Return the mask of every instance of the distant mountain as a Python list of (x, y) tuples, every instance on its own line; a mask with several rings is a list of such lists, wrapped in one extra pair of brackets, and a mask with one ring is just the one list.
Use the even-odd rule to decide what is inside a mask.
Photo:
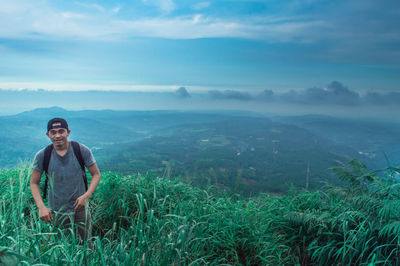
[(400, 126), (395, 123), (337, 118), (325, 116), (265, 117), (259, 114), (237, 112), (233, 113), (223, 112), (143, 111), (124, 111), (102, 110), (69, 111), (58, 107), (37, 109), (10, 116), (0, 116), (0, 167), (11, 167), (22, 161), (31, 161), (36, 151), (50, 143), (45, 133), (48, 119), (59, 116), (66, 118), (69, 123), (71, 131), (71, 139), (81, 142), (92, 148), (101, 170), (111, 170), (124, 173), (141, 172), (149, 171), (159, 175), (179, 177), (186, 182), (201, 186), (212, 185), (248, 193), (267, 191), (272, 192), (285, 192), (291, 184), (301, 187), (315, 188), (325, 181), (336, 182), (328, 168), (347, 162), (351, 158), (357, 158), (375, 168), (385, 166), (386, 161), (381, 153), (385, 151), (394, 162), (398, 162), (400, 154), (397, 139), (400, 134)]
[(40, 117), (45, 119), (54, 117), (59, 116), (64, 116), (69, 113), (68, 112), (67, 110), (56, 106), (48, 108), (38, 108), (31, 111), (26, 111), (9, 117), (18, 118), (24, 118), (31, 117), (36, 118)]
[(372, 168), (377, 168), (387, 166), (385, 154), (392, 163), (400, 163), (400, 146), (399, 142), (400, 130), (400, 123), (396, 122), (382, 120), (352, 119), (339, 118), (327, 116), (315, 115), (309, 115), (307, 116), (301, 116), (275, 117), (274, 121), (297, 126), (308, 130), (318, 135), (323, 136), (338, 144), (347, 146), (356, 151), (360, 155), (361, 159), (367, 160)]
[[(28, 111), (14, 115), (4, 116), (0, 116), (0, 167), (7, 167), (12, 166), (23, 160), (28, 160), (32, 158), (35, 152), (49, 143), (46, 133), (48, 120), (54, 117), (62, 117), (68, 120), (71, 131), (71, 139), (82, 142), (91, 147), (97, 147), (108, 144), (123, 143), (146, 138), (155, 135), (163, 134), (163, 128), (184, 124), (193, 124), (221, 120), (230, 116), (227, 114), (219, 114), (211, 112), (192, 112), (166, 111), (118, 111), (108, 110), (94, 111), (90, 110), (82, 111), (70, 111), (57, 107), (51, 108), (41, 108)], [(23, 147), (19, 148), (11, 157), (8, 153), (16, 147), (14, 143), (18, 143), (22, 142)]]

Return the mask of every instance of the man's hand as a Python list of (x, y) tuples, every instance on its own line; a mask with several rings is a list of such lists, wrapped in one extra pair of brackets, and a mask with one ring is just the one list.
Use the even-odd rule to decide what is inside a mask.
[(43, 207), (39, 209), (39, 216), (41, 220), (47, 223), (50, 223), (53, 218), (51, 211), (51, 210), (46, 207)]
[(85, 194), (77, 198), (75, 203), (74, 206), (75, 210), (84, 210), (86, 205), (88, 201), (88, 198)]
[(41, 220), (47, 223), (50, 223), (53, 218), (51, 211), (51, 210), (46, 207), (41, 196), (39, 184), (41, 179), (42, 173), (40, 171), (33, 169), (31, 176), (30, 186), (32, 194), (32, 195), (39, 210), (39, 216)]

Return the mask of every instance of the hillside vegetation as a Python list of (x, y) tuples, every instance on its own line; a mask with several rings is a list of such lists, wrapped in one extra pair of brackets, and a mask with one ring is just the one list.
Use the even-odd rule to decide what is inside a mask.
[(331, 171), (327, 170), (341, 162), (346, 162), (350, 156), (356, 153), (326, 140), (298, 127), (274, 123), (265, 118), (246, 118), (227, 119), (221, 123), (206, 123), (170, 128), (164, 131), (162, 136), (156, 136), (143, 140), (114, 145), (105, 149), (96, 150), (95, 156), (102, 168), (123, 174), (149, 171), (159, 175), (178, 176), (186, 183), (203, 188), (209, 185), (226, 188), (238, 193), (247, 195), (261, 192), (278, 193), (286, 192), (291, 184), (297, 187), (305, 187), (307, 172), (307, 168), (312, 169), (309, 173), (310, 188), (319, 188), (322, 182), (329, 180), (333, 183)]
[(29, 167), (23, 167), (0, 171), (0, 193), (2, 201), (0, 208), (0, 262), (6, 265), (30, 264), (69, 265), (195, 265), (210, 264), (255, 265), (297, 264), (302, 265), (364, 265), (378, 263), (384, 265), (400, 265), (400, 186), (394, 178), (397, 168), (388, 168), (385, 172), (386, 178), (378, 178), (375, 173), (367, 172), (365, 166), (356, 161), (351, 161), (347, 167), (334, 169), (336, 174), (348, 184), (344, 187), (330, 187), (322, 191), (293, 191), (286, 195), (277, 197), (261, 194), (256, 197), (244, 199), (237, 195), (229, 195), (211, 188), (203, 190), (172, 180), (149, 175), (130, 175), (120, 176), (111, 172), (103, 173), (102, 180), (91, 201), (94, 232), (93, 251), (86, 244), (80, 246), (73, 233), (65, 235), (53, 226), (40, 221), (29, 188)]
[(397, 144), (400, 133), (400, 125), (398, 121), (382, 121), (313, 115), (301, 116), (275, 116), (248, 112), (218, 111), (123, 111), (101, 110), (69, 111), (58, 107), (37, 109), (10, 116), (0, 116), (0, 168), (13, 167), (22, 161), (31, 161), (37, 151), (51, 143), (45, 133), (48, 120), (54, 117), (63, 117), (68, 121), (71, 131), (70, 139), (84, 144), (92, 150), (101, 171), (111, 171), (123, 176), (134, 173), (153, 173), (159, 176), (179, 176), (182, 182), (205, 189), (209, 185), (246, 195), (253, 195), (257, 193), (286, 193), (293, 184), (296, 188), (320, 189), (325, 182), (333, 183), (337, 181), (329, 169), (347, 162), (351, 158), (356, 158), (372, 169), (380, 168), (387, 165), (387, 158), (394, 161), (400, 161), (400, 148)]

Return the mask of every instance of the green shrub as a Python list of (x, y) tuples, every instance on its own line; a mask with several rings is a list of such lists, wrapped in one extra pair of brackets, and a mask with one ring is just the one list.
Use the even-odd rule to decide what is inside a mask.
[(385, 174), (391, 178), (379, 178), (376, 172), (370, 173), (360, 164), (351, 161), (349, 168), (335, 170), (348, 185), (343, 187), (331, 187), (321, 191), (299, 191), (286, 195), (272, 197), (264, 194), (248, 198), (217, 191), (213, 188), (199, 189), (168, 178), (160, 178), (150, 174), (121, 176), (111, 172), (103, 173), (101, 182), (91, 200), (91, 207), (94, 233), (93, 250), (86, 244), (81, 246), (73, 231), (66, 236), (53, 225), (41, 222), (29, 188), (30, 171), (28, 166), (0, 171), (0, 195), (2, 199), (0, 210), (0, 260), (2, 264), (9, 265), (25, 264), (72, 265), (98, 264), (103, 265), (183, 265), (218, 264), (243, 265), (347, 265), (380, 264), (393, 265), (400, 264), (399, 248), (400, 238), (400, 187), (393, 175), (394, 168)]

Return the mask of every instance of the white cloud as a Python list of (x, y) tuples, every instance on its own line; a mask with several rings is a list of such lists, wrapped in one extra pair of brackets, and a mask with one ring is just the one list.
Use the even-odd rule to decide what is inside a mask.
[(93, 9), (99, 11), (104, 12), (106, 9), (102, 6), (98, 4), (93, 3), (89, 3), (75, 2), (76, 5), (84, 7), (89, 9)]
[(187, 16), (170, 19), (157, 18), (136, 20), (137, 21), (124, 20), (114, 21), (111, 26), (115, 33), (119, 35), (127, 32), (131, 35), (151, 37), (159, 37), (175, 39), (190, 39), (197, 38), (220, 37), (231, 37), (256, 38), (259, 27), (252, 25), (241, 24), (236, 22), (226, 21), (209, 18), (205, 18), (199, 15), (195, 15), (193, 16)]
[(142, 0), (142, 2), (150, 5), (155, 6), (163, 12), (165, 13), (169, 13), (175, 10), (176, 8), (176, 6), (173, 0)]
[[(301, 36), (308, 30), (322, 26), (314, 21), (305, 22), (287, 18), (283, 22), (276, 18), (261, 18), (223, 19), (208, 17), (198, 14), (189, 16), (128, 19), (122, 20), (106, 12), (95, 13), (60, 10), (51, 6), (45, 1), (34, 2), (22, 1), (15, 4), (8, 1), (0, 11), (0, 37), (7, 38), (51, 38), (100, 39), (104, 40), (111, 39), (122, 39), (132, 37), (158, 37), (176, 39), (185, 39), (219, 37), (230, 37), (264, 39), (275, 41), (289, 41), (294, 38), (310, 39), (308, 36)], [(169, 1), (158, 2), (165, 11), (172, 10), (173, 2)], [(116, 14), (121, 7), (118, 6), (112, 10)], [(99, 7), (91, 6), (98, 10), (103, 10)]]
[[(118, 81), (106, 83), (107, 84), (99, 83), (72, 83), (64, 82), (60, 83), (54, 82), (6, 82), (0, 80), (0, 90), (37, 90), (42, 89), (52, 91), (78, 91), (89, 90), (112, 91), (126, 91), (149, 92), (174, 92), (178, 89), (184, 85), (178, 84), (165, 85), (153, 84), (134, 84), (130, 83), (122, 84)], [(212, 89), (212, 87), (194, 85), (190, 87), (190, 92), (206, 92)]]
[(74, 2), (74, 4), (80, 7), (83, 7), (90, 10), (93, 10), (101, 12), (110, 12), (114, 14), (116, 14), (120, 11), (121, 7), (122, 6), (118, 5), (113, 8), (112, 8), (109, 10), (102, 6), (98, 4), (94, 3), (88, 3), (78, 2)]
[(119, 4), (117, 7), (116, 5), (116, 7), (112, 9), (112, 12), (116, 14), (117, 13), (120, 11), (121, 7)]
[(176, 7), (173, 1), (171, 0), (161, 0), (160, 3), (160, 9), (166, 12), (168, 12), (168, 13), (173, 11)]
[(199, 10), (207, 8), (211, 6), (211, 3), (209, 2), (198, 2), (200, 3), (196, 3), (195, 6), (194, 4), (192, 8), (195, 10)]
[[(273, 42), (313, 42), (323, 40), (333, 40), (349, 47), (349, 42), (356, 43), (359, 47), (359, 43), (372, 43), (399, 40), (398, 30), (380, 28), (369, 31), (349, 26), (344, 27), (332, 17), (312, 16), (262, 15), (254, 15), (250, 16), (244, 15), (227, 18), (222, 18), (198, 14), (185, 16), (176, 16), (166, 15), (177, 8), (173, 0), (141, 0), (147, 4), (156, 7), (164, 13), (160, 16), (146, 17), (133, 17), (129, 19), (118, 18), (118, 14), (121, 8), (119, 5), (108, 10), (101, 5), (75, 2), (75, 6), (84, 8), (62, 10), (51, 5), (51, 2), (44, 0), (31, 1), (25, 0), (14, 1), (0, 0), (0, 38), (39, 38), (54, 39), (61, 38), (106, 40), (111, 39), (116, 40), (134, 37), (157, 37), (177, 39), (210, 38), (220, 38), (225, 37), (259, 39), (267, 40)], [(200, 2), (194, 6), (198, 8), (204, 8), (210, 5), (210, 2)], [(359, 36), (355, 41), (353, 36)]]
[(77, 13), (66, 12), (62, 12), (64, 13), (61, 13), (62, 17), (64, 17), (66, 19), (81, 19), (85, 18), (85, 15)]

